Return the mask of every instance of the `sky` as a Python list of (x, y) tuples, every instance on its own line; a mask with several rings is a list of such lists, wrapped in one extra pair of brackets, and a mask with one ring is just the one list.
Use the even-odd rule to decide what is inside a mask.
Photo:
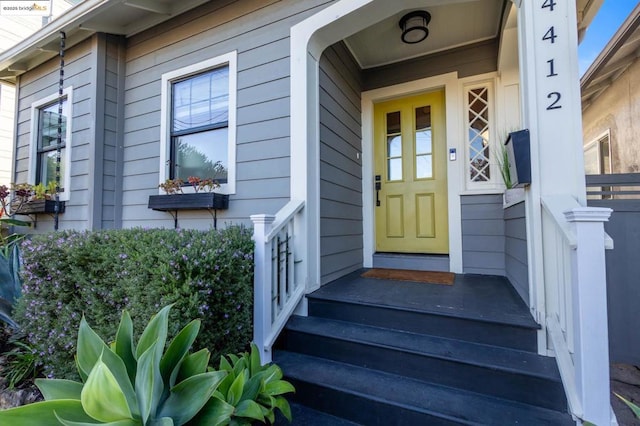
[(604, 0), (603, 4), (596, 16), (587, 30), (585, 37), (578, 49), (579, 57), (579, 65), (580, 75), (582, 76), (631, 12), (638, 3), (638, 0)]

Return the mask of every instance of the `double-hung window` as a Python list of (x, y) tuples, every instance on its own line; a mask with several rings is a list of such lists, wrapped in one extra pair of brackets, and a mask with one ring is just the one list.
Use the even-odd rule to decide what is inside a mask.
[(181, 179), (187, 184), (189, 177), (210, 178), (216, 180), (222, 187), (223, 192), (234, 193), (235, 184), (235, 52), (233, 53), (163, 75), (163, 105), (165, 110), (162, 134), (163, 136), (162, 146), (160, 183), (167, 179)]
[[(32, 104), (32, 133), (30, 164), (30, 182), (36, 184), (42, 184), (46, 186), (56, 181), (57, 156), (58, 147), (60, 150), (60, 162), (59, 166), (60, 180), (60, 195), (63, 200), (69, 200), (70, 184), (70, 175), (69, 171), (70, 163), (71, 122), (70, 117), (72, 87), (64, 90), (62, 98), (55, 94)], [(62, 103), (62, 115), (59, 114), (60, 102)], [(60, 129), (60, 139), (57, 137)]]

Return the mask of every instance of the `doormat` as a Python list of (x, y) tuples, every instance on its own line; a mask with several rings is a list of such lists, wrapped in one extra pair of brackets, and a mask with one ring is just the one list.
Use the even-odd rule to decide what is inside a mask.
[(380, 279), (403, 281), (408, 281), (433, 284), (453, 285), (455, 277), (455, 274), (448, 272), (420, 271), (392, 269), (375, 268), (367, 271), (361, 275), (362, 277)]

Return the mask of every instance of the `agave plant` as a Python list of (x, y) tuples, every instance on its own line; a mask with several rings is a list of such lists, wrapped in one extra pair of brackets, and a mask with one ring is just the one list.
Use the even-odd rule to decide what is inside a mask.
[(283, 375), (281, 370), (276, 364), (261, 365), (258, 348), (252, 343), (250, 353), (244, 353), (239, 356), (228, 354), (229, 360), (223, 356), (220, 362), (220, 371), (228, 372), (209, 401), (194, 420), (194, 424), (221, 425), (249, 425), (255, 421), (274, 423), (275, 419), (275, 409), (278, 408), (287, 419), (291, 422), (291, 412), (288, 401), (281, 395), (290, 392), (295, 392), (294, 388), (289, 382), (282, 380)]
[(0, 213), (0, 321), (3, 321), (12, 327), (17, 329), (17, 325), (13, 320), (11, 316), (13, 306), (21, 293), (21, 280), (19, 275), (20, 263), (20, 259), (18, 246), (21, 240), (25, 238), (25, 234), (14, 234), (6, 235), (9, 226), (17, 226), (26, 227), (30, 226), (28, 222), (22, 221), (8, 217), (2, 217)]
[(207, 371), (210, 353), (206, 349), (190, 354), (190, 349), (200, 329), (200, 320), (194, 320), (179, 332), (164, 351), (167, 336), (169, 305), (161, 310), (152, 318), (140, 337), (137, 345), (134, 344), (132, 320), (127, 311), (123, 312), (115, 340), (110, 347), (92, 330), (83, 317), (79, 328), (76, 361), (82, 383), (59, 379), (37, 379), (36, 383), (44, 397), (44, 401), (0, 412), (0, 424), (21, 426), (61, 424), (67, 426), (79, 426), (95, 424), (118, 426), (142, 425), (159, 426), (182, 425), (192, 420), (205, 405), (228, 372), (222, 371)]
[(625, 403), (632, 411), (636, 417), (636, 418), (640, 419), (640, 406), (637, 405), (627, 399), (616, 393), (615, 395)]

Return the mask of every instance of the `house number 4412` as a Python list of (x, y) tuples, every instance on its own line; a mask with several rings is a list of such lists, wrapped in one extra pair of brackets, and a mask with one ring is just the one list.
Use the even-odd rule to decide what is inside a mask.
[[(549, 110), (561, 109), (563, 107), (560, 103), (562, 96), (560, 92), (555, 91), (547, 94), (548, 103), (546, 109)], [(555, 26), (551, 25), (542, 36), (542, 41), (551, 44), (555, 44), (557, 38), (559, 37), (556, 33)], [(555, 69), (555, 59), (553, 58), (546, 61), (548, 65), (548, 71), (546, 75), (547, 78), (552, 78), (559, 75)], [(541, 7), (542, 9), (546, 9), (549, 13), (553, 13), (557, 4), (555, 0), (543, 0)]]

